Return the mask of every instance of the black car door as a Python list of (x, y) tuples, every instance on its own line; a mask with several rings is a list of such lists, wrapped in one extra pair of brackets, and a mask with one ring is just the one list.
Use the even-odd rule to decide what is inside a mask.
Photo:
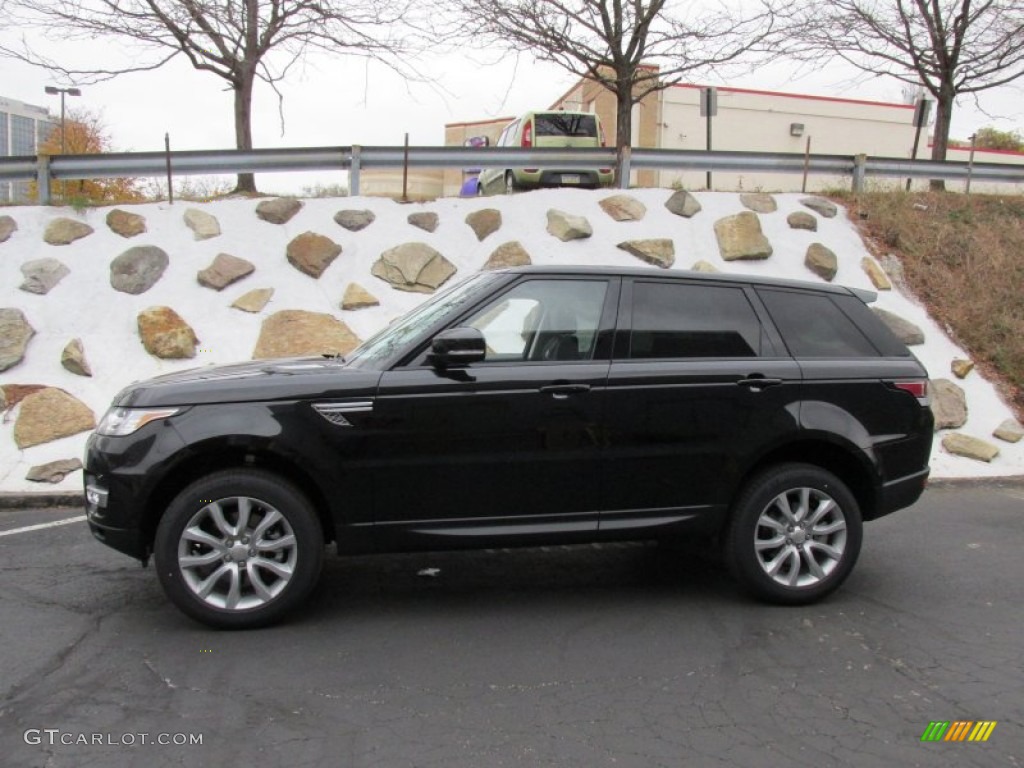
[(596, 529), (600, 497), (600, 433), (619, 281), (609, 278), (565, 278), (528, 275), (482, 307), (452, 324), (480, 329), (487, 343), (487, 359), (462, 368), (440, 369), (430, 364), (426, 349), (409, 364), (384, 372), (374, 404), (375, 430), (366, 436), (365, 446), (374, 463), (375, 529), (382, 546), (479, 546), (485, 537), (591, 537)]

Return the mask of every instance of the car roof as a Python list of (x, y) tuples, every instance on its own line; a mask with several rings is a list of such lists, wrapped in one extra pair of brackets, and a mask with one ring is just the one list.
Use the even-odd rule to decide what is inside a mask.
[(867, 304), (877, 300), (877, 293), (869, 290), (833, 284), (815, 283), (805, 281), (744, 274), (709, 273), (686, 270), (656, 270), (640, 267), (575, 266), (544, 266), (532, 265), (528, 266), (508, 268), (496, 271), (512, 274), (528, 274), (610, 276), (681, 279), (714, 283), (732, 283), (796, 289), (838, 294), (853, 294)]

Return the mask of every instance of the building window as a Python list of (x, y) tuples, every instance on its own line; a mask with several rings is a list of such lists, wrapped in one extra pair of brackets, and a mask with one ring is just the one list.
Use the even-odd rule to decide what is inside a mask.
[(10, 122), (10, 150), (12, 155), (34, 155), (36, 150), (35, 135), (35, 121), (30, 118), (12, 114)]
[(10, 154), (8, 130), (8, 114), (5, 112), (0, 112), (0, 156), (6, 156)]

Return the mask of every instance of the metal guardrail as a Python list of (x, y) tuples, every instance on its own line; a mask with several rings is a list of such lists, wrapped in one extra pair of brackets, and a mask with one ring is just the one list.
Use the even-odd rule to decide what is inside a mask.
[[(215, 150), (0, 157), (0, 181), (37, 181), (40, 200), (50, 203), (51, 180), (178, 175), (256, 173), (325, 170), (348, 171), (351, 194), (358, 195), (361, 169), (411, 168), (534, 168), (572, 170), (616, 166), (616, 151), (610, 148), (551, 148), (383, 147), (354, 146), (240, 150)], [(654, 149), (634, 148), (627, 153), (626, 168), (689, 171), (735, 171), (851, 176), (854, 191), (861, 190), (867, 177), (929, 178), (1024, 183), (1024, 166), (990, 163), (943, 162), (881, 157), (752, 152)]]

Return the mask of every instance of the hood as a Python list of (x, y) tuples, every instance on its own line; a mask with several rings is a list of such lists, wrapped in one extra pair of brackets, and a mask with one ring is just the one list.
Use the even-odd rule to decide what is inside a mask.
[(339, 358), (304, 357), (266, 360), (200, 367), (167, 374), (135, 383), (125, 388), (115, 396), (112, 405), (122, 407), (180, 406), (208, 404), (361, 396), (373, 396), (381, 372), (350, 367)]

